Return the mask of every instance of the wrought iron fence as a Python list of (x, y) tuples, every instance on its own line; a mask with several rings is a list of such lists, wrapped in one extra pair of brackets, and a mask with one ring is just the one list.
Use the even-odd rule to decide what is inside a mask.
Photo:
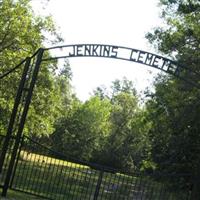
[[(10, 141), (7, 152), (5, 156), (5, 158), (4, 163), (0, 172), (0, 187), (3, 187), (5, 180), (6, 176), (6, 172), (7, 172), (10, 161), (11, 155), (14, 145), (14, 139), (12, 136), (12, 139)], [(3, 146), (5, 140), (5, 136), (1, 135), (0, 136), (0, 154), (1, 154)]]
[[(27, 137), (23, 137), (22, 144), (18, 152), (17, 158), (10, 185), (10, 189), (28, 193), (41, 197), (54, 200), (69, 200), (73, 199), (78, 200), (118, 200), (124, 199), (129, 200), (156, 200), (160, 199), (165, 200), (185, 200), (190, 199), (190, 191), (186, 189), (182, 190), (179, 188), (174, 188), (173, 183), (180, 181), (178, 176), (171, 176), (167, 179), (162, 177), (141, 174), (136, 172), (132, 174), (123, 172), (103, 166), (75, 160), (71, 159), (40, 144)], [(9, 152), (8, 152), (3, 170), (2, 176), (0, 180), (1, 186), (2, 186), (4, 178), (4, 171), (6, 171), (9, 160)], [(1, 141), (0, 146), (2, 144), (4, 137), (0, 136)]]
[[(0, 136), (0, 187), (3, 187), (4, 196), (6, 196), (7, 188), (29, 193), (49, 199), (53, 199), (57, 200), (64, 199), (68, 200), (73, 199), (77, 200), (82, 199), (128, 199), (136, 199), (151, 200), (163, 199), (161, 200), (174, 199), (183, 200), (190, 199), (190, 189), (186, 187), (182, 188), (181, 182), (187, 180), (183, 175), (179, 176), (170, 174), (164, 177), (164, 175), (158, 176), (147, 174), (146, 175), (135, 172), (131, 174), (86, 162), (83, 162), (69, 158), (64, 155), (54, 151), (34, 141), (27, 137), (21, 137), (31, 99), (34, 86), (35, 85), (41, 62), (56, 59), (73, 56), (90, 56), (105, 57), (105, 55), (97, 55), (92, 52), (88, 55), (72, 54), (50, 58), (51, 57), (43, 58), (43, 53), (55, 49), (72, 47), (75, 48), (82, 48), (88, 46), (94, 47), (95, 45), (69, 45), (60, 47), (55, 47), (47, 49), (39, 49), (32, 57), (27, 58), (18, 65), (2, 75), (0, 75), (0, 79), (3, 79), (18, 68), (23, 69), (22, 75), (8, 127), (7, 138)], [(166, 72), (177, 76), (195, 87), (199, 88), (195, 81), (190, 79), (190, 75), (199, 75), (186, 68), (175, 67), (176, 63), (167, 59), (163, 58), (162, 70)], [(148, 60), (155, 58), (161, 59), (161, 57), (147, 52), (128, 48), (105, 45), (96, 45), (105, 48), (111, 48), (115, 58), (126, 60), (125, 58), (117, 57), (118, 50), (123, 49), (129, 50), (131, 57), (134, 51), (140, 54), (144, 54), (149, 58), (143, 64), (150, 65)], [(181, 76), (185, 69), (189, 76), (187, 81)], [(139, 59), (135, 60), (131, 58), (127, 60), (141, 63)], [(107, 57), (113, 57), (110, 53)], [(153, 67), (160, 68), (156, 66), (152, 63)], [(166, 63), (167, 68), (163, 68)]]

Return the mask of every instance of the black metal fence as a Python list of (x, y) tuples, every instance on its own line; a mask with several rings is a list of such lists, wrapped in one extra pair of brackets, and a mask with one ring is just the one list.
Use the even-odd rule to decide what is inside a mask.
[[(10, 156), (12, 152), (14, 144), (14, 139), (13, 137), (10, 141), (7, 152), (5, 158), (4, 165), (3, 163), (2, 171), (0, 173), (0, 187), (2, 188), (4, 184), (5, 180), (8, 167), (10, 162), (10, 157), (12, 156)], [(1, 154), (3, 146), (5, 140), (5, 136), (0, 135), (0, 154)]]
[[(21, 146), (18, 153), (17, 158), (10, 185), (10, 189), (28, 193), (48, 199), (57, 200), (108, 200), (106, 199), (115, 200), (130, 200), (186, 200), (190, 199), (190, 190), (177, 187), (178, 182), (181, 181), (179, 176), (170, 176), (170, 178), (146, 175), (137, 173), (136, 172), (132, 174), (122, 172), (102, 166), (70, 159), (65, 156), (46, 147), (27, 137), (22, 137)], [(3, 186), (10, 155), (9, 151), (8, 151), (0, 178), (0, 185)], [(2, 148), (4, 137), (0, 135), (0, 144)], [(9, 149), (12, 150), (12, 142)], [(175, 182), (177, 186), (173, 186)]]

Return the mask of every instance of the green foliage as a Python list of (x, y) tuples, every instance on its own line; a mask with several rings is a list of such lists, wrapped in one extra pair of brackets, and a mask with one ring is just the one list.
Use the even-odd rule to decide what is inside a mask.
[[(69, 65), (66, 61), (62, 70), (57, 74), (57, 63), (47, 62), (42, 64), (29, 113), (24, 133), (36, 137), (47, 136), (52, 143), (48, 145), (59, 151), (76, 158), (95, 162), (127, 170), (138, 169), (143, 170), (154, 169), (166, 172), (187, 173), (196, 170), (200, 160), (200, 143), (199, 124), (200, 118), (198, 113), (200, 112), (199, 91), (191, 86), (170, 76), (159, 75), (155, 81), (155, 93), (147, 92), (149, 99), (145, 107), (140, 107), (138, 97), (133, 82), (126, 79), (114, 81), (109, 92), (106, 87), (99, 87), (94, 91), (94, 95), (87, 102), (81, 103), (72, 92), (70, 83), (71, 73)], [(61, 40), (50, 17), (42, 18), (34, 15), (28, 0), (5, 0), (0, 3), (0, 54), (1, 74), (18, 64), (21, 59), (31, 55), (37, 49), (42, 46), (47, 39), (44, 33), (52, 34), (55, 38), (50, 42), (55, 43)], [(174, 58), (181, 64), (199, 72), (200, 54), (200, 31), (199, 27), (200, 15), (200, 6), (199, 1), (161, 0), (162, 16), (166, 23), (166, 27), (158, 27), (151, 33), (146, 34), (149, 41), (156, 46), (159, 51)], [(0, 86), (0, 133), (5, 134), (20, 77), (21, 69), (4, 79)], [(194, 73), (192, 79), (199, 81)], [(184, 74), (185, 79), (189, 74)]]
[(149, 150), (148, 141), (146, 135), (148, 132), (148, 125), (143, 121), (145, 113), (143, 109), (139, 108), (138, 105), (137, 97), (128, 93), (121, 92), (112, 99), (113, 106), (110, 120), (111, 120), (112, 125), (108, 139), (105, 147), (100, 158), (101, 162), (107, 165), (114, 167), (123, 169), (130, 170), (135, 168), (140, 169), (143, 160), (148, 159), (148, 154)]
[[(39, 136), (52, 134), (54, 130), (54, 124), (57, 119), (65, 116), (68, 111), (69, 113), (71, 103), (73, 96), (70, 83), (69, 75), (65, 74), (61, 71), (58, 75), (54, 75), (49, 71), (48, 66), (42, 65), (41, 69), (33, 96), (27, 120), (26, 125), (24, 132), (30, 136), (34, 136), (38, 135)], [(66, 66), (67, 69), (70, 66)]]
[[(32, 55), (39, 47), (43, 47), (44, 42), (47, 42), (48, 38), (45, 35), (52, 35), (50, 42), (56, 43), (62, 40), (56, 30), (55, 26), (50, 16), (44, 17), (35, 16), (31, 8), (29, 0), (5, 0), (0, 3), (0, 66), (0, 74), (4, 73), (15, 66), (26, 57)], [(66, 70), (64, 79), (64, 75), (55, 75), (54, 71), (56, 70), (56, 63), (43, 63), (39, 75), (27, 121), (27, 122), (24, 132), (30, 135), (39, 135), (50, 134), (53, 130), (53, 123), (58, 116), (63, 115), (63, 112), (69, 103), (70, 96), (71, 94), (69, 81), (70, 73), (66, 78), (67, 72)], [(10, 116), (22, 71), (22, 66), (20, 69), (1, 80), (0, 85), (0, 133), (5, 134)], [(67, 90), (64, 96), (59, 94), (64, 92), (62, 90)]]
[(143, 166), (143, 160), (150, 160), (150, 148), (147, 135), (150, 125), (150, 124), (145, 121), (145, 117), (146, 113), (144, 109), (140, 108), (138, 102), (138, 98), (132, 82), (125, 78), (122, 80), (114, 80), (110, 94), (106, 88), (99, 87), (94, 91), (94, 95), (89, 100), (84, 103), (77, 103), (77, 100), (73, 101), (74, 105), (71, 109), (68, 115), (57, 121), (55, 131), (52, 136), (53, 148), (64, 153), (77, 158), (94, 162), (101, 164), (126, 170), (139, 169)]
[(106, 98), (111, 99), (115, 99), (113, 98), (122, 92), (130, 94), (136, 96), (136, 90), (132, 81), (129, 80), (125, 77), (124, 76), (122, 80), (117, 79), (113, 81), (111, 86), (110, 90), (104, 86), (97, 87), (93, 92), (94, 95), (100, 97), (102, 99)]
[(56, 130), (52, 136), (53, 141), (53, 146), (56, 150), (61, 151), (71, 156), (81, 159), (88, 160), (91, 158), (93, 151), (98, 151), (101, 147), (101, 143), (108, 134), (110, 124), (109, 120), (111, 108), (111, 103), (107, 100), (101, 100), (97, 97), (93, 97), (87, 101), (83, 104), (74, 102), (70, 112), (66, 117), (59, 120), (56, 125)]
[[(147, 94), (151, 97), (147, 104), (147, 109), (149, 113), (148, 119), (152, 121), (152, 126), (149, 135), (151, 141), (153, 161), (157, 164), (157, 169), (162, 171), (173, 173), (197, 173), (200, 161), (200, 147), (200, 136), (199, 132), (200, 128), (199, 119), (200, 121), (199, 110), (200, 106), (199, 99), (200, 91), (192, 86), (183, 81), (175, 79), (174, 77), (163, 76), (159, 76), (155, 82), (155, 93), (151, 94)], [(199, 72), (200, 54), (199, 48), (200, 46), (200, 29), (199, 25), (200, 19), (200, 4), (198, 0), (173, 1), (165, 0), (161, 2), (162, 16), (168, 26), (155, 28), (154, 33), (148, 33), (147, 37), (151, 43), (153, 43), (160, 52), (167, 54), (176, 59), (180, 64), (198, 72)], [(195, 74), (190, 74), (194, 80), (199, 82)], [(191, 184), (190, 180), (185, 180), (183, 184)], [(183, 74), (186, 80), (189, 74)]]

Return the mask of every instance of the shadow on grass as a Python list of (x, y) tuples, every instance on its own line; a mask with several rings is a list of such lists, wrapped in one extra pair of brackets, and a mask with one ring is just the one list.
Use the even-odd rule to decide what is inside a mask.
[[(1, 197), (0, 195), (0, 200), (42, 200), (41, 198), (36, 197), (32, 195), (29, 195), (24, 193), (11, 190), (9, 190), (6, 199), (5, 197)], [(0, 194), (2, 192), (1, 188), (0, 190)], [(46, 199), (42, 199), (44, 200)]]

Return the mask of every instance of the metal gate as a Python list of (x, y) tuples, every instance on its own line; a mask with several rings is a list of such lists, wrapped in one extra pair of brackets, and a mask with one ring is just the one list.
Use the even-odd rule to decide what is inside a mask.
[(189, 174), (181, 174), (177, 175), (167, 174), (144, 174), (137, 172), (130, 173), (87, 162), (82, 162), (68, 157), (62, 154), (52, 150), (29, 138), (30, 137), (23, 136), (21, 140), (9, 186), (10, 189), (26, 193), (32, 194), (39, 197), (55, 200), (104, 200), (108, 199), (119, 200), (123, 199), (130, 200), (154, 200), (158, 199), (173, 200), (186, 200), (190, 199), (191, 193), (190, 188), (178, 188), (179, 182), (184, 178), (186, 182), (190, 178), (191, 178)]
[[(2, 196), (6, 196), (7, 190), (9, 186), (14, 165), (15, 165), (16, 156), (19, 149), (20, 141), (22, 137), (22, 134), (26, 118), (31, 100), (32, 95), (33, 91), (36, 81), (44, 50), (40, 49), (31, 57), (27, 57), (21, 64), (16, 67), (24, 67), (23, 71), (18, 89), (15, 100), (13, 108), (8, 127), (6, 136), (2, 145), (1, 153), (0, 158), (0, 171), (1, 175), (5, 176), (1, 182), (4, 182)], [(6, 75), (7, 75), (13, 71), (9, 71)], [(9, 154), (9, 150), (11, 151)]]
[[(24, 154), (28, 153), (27, 149), (22, 150), (24, 147), (24, 138), (22, 134), (32, 95), (40, 67), (41, 61), (46, 61), (55, 60), (63, 58), (76, 57), (98, 57), (120, 59), (135, 62), (153, 67), (175, 76), (200, 89), (197, 80), (200, 80), (200, 75), (186, 67), (181, 66), (177, 63), (166, 58), (144, 51), (118, 46), (91, 44), (83, 44), (79, 45), (69, 45), (44, 49), (39, 49), (32, 57), (28, 57), (15, 68), (11, 70), (7, 73), (0, 77), (2, 79), (18, 67), (24, 67), (14, 104), (7, 131), (6, 137), (1, 136), (0, 163), (0, 185), (3, 189), (2, 196), (6, 196), (9, 186), (14, 189), (27, 192), (54, 199), (65, 199), (65, 197), (51, 197), (46, 194), (40, 194), (43, 192), (35, 188), (35, 190), (28, 188), (26, 191), (22, 188), (26, 186), (20, 186), (16, 179), (16, 175), (23, 174), (22, 170), (20, 173), (20, 166), (26, 166), (27, 161), (23, 159)], [(168, 193), (168, 189), (164, 186), (159, 187), (159, 183), (153, 181), (140, 175), (136, 177), (132, 176), (128, 182), (131, 182), (124, 185), (124, 181), (128, 175), (124, 173), (119, 173), (107, 170), (103, 167), (97, 168), (101, 171), (97, 170), (96, 165), (91, 165), (87, 163), (79, 163), (91, 168), (83, 172), (80, 168), (78, 174), (88, 174), (78, 176), (76, 170), (68, 169), (78, 180), (81, 178), (81, 184), (87, 186), (88, 180), (93, 180), (91, 186), (79, 188), (74, 180), (75, 186), (68, 188), (64, 187), (66, 180), (63, 180), (64, 174), (69, 173), (65, 164), (61, 164), (61, 168), (56, 167), (56, 163), (52, 163), (55, 158), (56, 153), (54, 154), (51, 155), (47, 154), (41, 155), (45, 160), (47, 156), (52, 161), (45, 161), (41, 163), (39, 158), (38, 163), (44, 169), (48, 168), (49, 173), (38, 172), (43, 177), (48, 176), (52, 173), (56, 173), (53, 180), (54, 184), (63, 183), (59, 188), (56, 188), (57, 194), (62, 193), (62, 187), (64, 191), (73, 191), (73, 194), (78, 194), (76, 190), (86, 191), (92, 190), (89, 192), (91, 196), (86, 196), (85, 199), (97, 199), (98, 196), (101, 199), (106, 199), (105, 194), (109, 196), (111, 184), (113, 190), (121, 192), (119, 193), (110, 193), (115, 196), (108, 199), (121, 199), (120, 195), (123, 193), (137, 193), (136, 199), (162, 199), (159, 195), (155, 198), (154, 197), (155, 192), (148, 192), (150, 191), (154, 191), (154, 187), (149, 185), (154, 185), (160, 191), (166, 191), (169, 196), (165, 195), (165, 199), (174, 199), (175, 198), (172, 193)], [(57, 50), (64, 49), (64, 55), (49, 57), (49, 51)], [(80, 193), (79, 198), (73, 195), (72, 199), (84, 199), (82, 193)], [(50, 190), (55, 190), (49, 184), (48, 194), (51, 194)], [(45, 185), (44, 180), (38, 180), (40, 185)], [(63, 157), (60, 162), (70, 161)], [(119, 188), (126, 188), (124, 187), (131, 188), (128, 192), (126, 189), (116, 189)], [(180, 199), (188, 199), (188, 192), (185, 197)], [(187, 80), (183, 79), (185, 74), (187, 74)], [(33, 177), (29, 177), (27, 181), (31, 181)], [(144, 194), (141, 197), (137, 195), (140, 193)], [(46, 56), (43, 56), (44, 52), (48, 52)], [(198, 180), (195, 189), (199, 186)], [(38, 152), (32, 152), (32, 154), (36, 155)], [(129, 197), (134, 200), (134, 195)], [(195, 73), (196, 80), (193, 79)], [(56, 179), (60, 176), (60, 181)], [(127, 197), (122, 197), (125, 199), (130, 199)], [(83, 195), (88, 195), (88, 192), (87, 192)], [(158, 192), (159, 194), (163, 194), (163, 192)], [(26, 140), (30, 140), (30, 138), (26, 138)], [(139, 179), (139, 187), (137, 182)]]

